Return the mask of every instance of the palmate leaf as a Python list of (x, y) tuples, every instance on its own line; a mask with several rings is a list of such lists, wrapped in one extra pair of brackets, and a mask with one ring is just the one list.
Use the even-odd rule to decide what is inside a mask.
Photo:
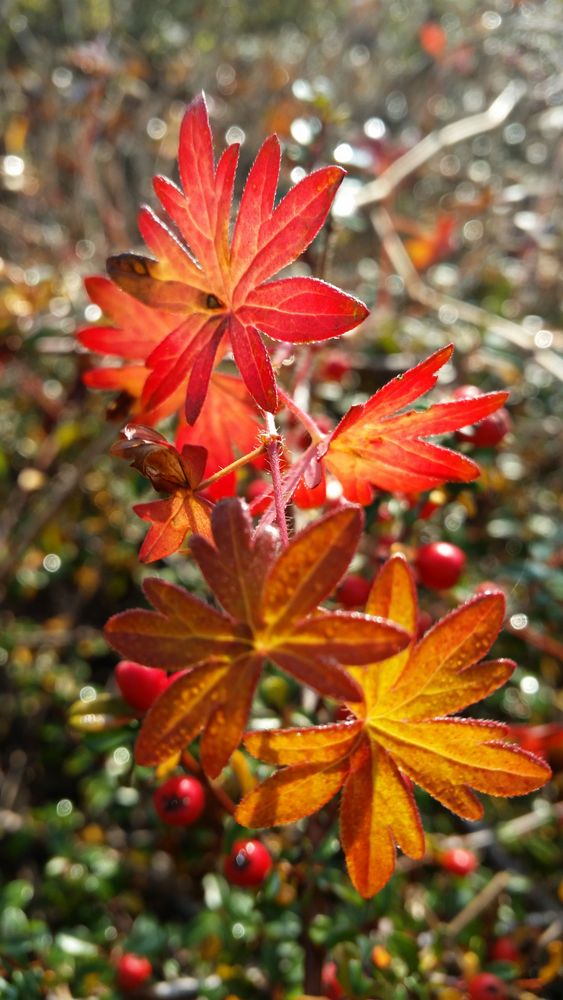
[(165, 499), (135, 505), (133, 509), (137, 515), (151, 524), (138, 556), (142, 562), (150, 562), (170, 555), (180, 548), (187, 536), (194, 534), (209, 538), (211, 534), (211, 514), (212, 504), (196, 490), (202, 480), (207, 460), (207, 450), (199, 446), (185, 444), (181, 453), (160, 434), (150, 428), (139, 425), (129, 424), (122, 431), (119, 440), (110, 448), (111, 453), (126, 460), (151, 482), (156, 491), (171, 494)]
[[(177, 325), (177, 314), (150, 308), (126, 293), (105, 276), (86, 278), (86, 287), (91, 299), (115, 325), (87, 326), (78, 331), (77, 338), (83, 346), (99, 353), (125, 359), (128, 363), (120, 367), (106, 366), (93, 368), (84, 374), (83, 380), (91, 388), (119, 391), (131, 398), (127, 410), (140, 425), (152, 425), (176, 412), (182, 412), (187, 386), (187, 376), (179, 382), (174, 393), (155, 409), (144, 410), (141, 401), (145, 385), (151, 371), (144, 363), (153, 350)], [(181, 422), (176, 438), (176, 447), (180, 452), (184, 445), (203, 441), (208, 451), (206, 474), (210, 476), (233, 462), (235, 458), (254, 449), (261, 424), (259, 411), (241, 379), (229, 374), (213, 371), (206, 399), (198, 420), (197, 434), (185, 421)], [(235, 484), (234, 473), (220, 479), (209, 488), (208, 495), (214, 499), (233, 495)]]
[(327, 283), (311, 277), (294, 277), (273, 281), (267, 280), (293, 261), (307, 248), (322, 226), (344, 172), (338, 167), (321, 168), (302, 180), (274, 208), (274, 200), (280, 165), (280, 146), (275, 135), (266, 140), (253, 164), (242, 196), (232, 238), (229, 243), (229, 225), (238, 147), (230, 145), (215, 166), (211, 131), (204, 97), (200, 94), (187, 109), (180, 133), (179, 168), (183, 191), (164, 177), (155, 177), (155, 189), (163, 207), (185, 241), (185, 246), (149, 208), (142, 209), (139, 221), (141, 232), (155, 259), (133, 254), (119, 254), (108, 259), (108, 273), (120, 286), (146, 306), (177, 314), (176, 327), (156, 345), (146, 361), (152, 370), (143, 390), (143, 405), (148, 411), (159, 407), (176, 391), (179, 384), (188, 380), (185, 411), (188, 422), (194, 423), (202, 407), (215, 361), (229, 344), (248, 391), (263, 410), (277, 410), (277, 390), (270, 358), (259, 333), (284, 342), (301, 343), (336, 337), (360, 323), (368, 313), (362, 302)]
[(180, 588), (159, 580), (145, 580), (144, 589), (155, 610), (131, 610), (115, 616), (106, 624), (106, 637), (121, 654), (143, 664), (171, 669), (193, 667), (161, 695), (147, 715), (136, 746), (136, 758), (141, 764), (156, 765), (180, 750), (203, 730), (202, 762), (208, 774), (217, 776), (241, 740), (254, 689), (266, 658), (325, 695), (341, 699), (360, 699), (362, 690), (341, 663), (363, 664), (395, 654), (406, 646), (410, 637), (404, 629), (377, 616), (323, 611), (317, 607), (333, 590), (350, 562), (362, 530), (363, 519), (360, 508), (350, 506), (331, 513), (296, 535), (285, 549), (278, 553), (276, 536), (268, 531), (254, 532), (248, 510), (240, 500), (221, 500), (212, 513), (213, 544), (198, 535), (190, 540), (193, 555), (223, 610), (215, 610)]
[(94, 389), (118, 391), (128, 397), (128, 410), (140, 423), (152, 425), (167, 417), (182, 407), (186, 387), (186, 383), (179, 385), (174, 393), (158, 407), (148, 410), (140, 402), (146, 381), (150, 373), (144, 362), (160, 342), (177, 324), (177, 314), (145, 306), (120, 288), (106, 276), (93, 276), (85, 279), (85, 286), (91, 300), (112, 323), (84, 327), (78, 330), (76, 335), (79, 342), (90, 351), (125, 360), (127, 364), (96, 367), (84, 373), (82, 377), (86, 385)]
[(437, 374), (453, 354), (453, 345), (447, 345), (403, 375), (399, 375), (384, 386), (365, 403), (352, 406), (336, 428), (319, 446), (318, 457), (324, 457), (324, 465), (342, 484), (344, 496), (350, 501), (368, 505), (372, 501), (374, 487), (393, 492), (415, 493), (438, 486), (448, 481), (471, 481), (479, 476), (479, 466), (466, 456), (424, 440), (428, 436), (448, 433), (474, 423), (500, 408), (509, 396), (507, 392), (496, 392), (470, 398), (434, 404), (424, 411), (399, 412), (437, 384)]
[[(357, 718), (328, 726), (246, 733), (245, 744), (253, 755), (281, 769), (246, 796), (236, 811), (238, 822), (253, 828), (295, 821), (314, 812), (341, 789), (341, 839), (351, 879), (360, 893), (368, 898), (379, 890), (393, 874), (397, 844), (409, 857), (422, 858), (425, 849), (423, 829), (410, 785), (409, 778), (458, 815), (474, 821), (482, 815), (482, 806), (469, 787), (492, 795), (507, 796), (527, 793), (543, 785), (551, 773), (543, 761), (502, 740), (508, 727), (487, 721), (441, 716), (476, 702), (504, 684), (515, 666), (510, 660), (479, 662), (499, 633), (504, 613), (504, 596), (497, 592), (480, 595), (450, 613), (423, 636), (385, 661), (348, 669), (362, 690), (362, 701), (346, 703)], [(369, 614), (390, 619), (411, 632), (418, 616), (413, 576), (404, 557), (396, 555), (385, 564), (374, 583), (366, 608)]]

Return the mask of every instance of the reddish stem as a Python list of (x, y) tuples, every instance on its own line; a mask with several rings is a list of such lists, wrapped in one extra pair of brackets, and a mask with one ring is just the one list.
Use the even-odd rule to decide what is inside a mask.
[[(292, 467), (286, 476), (282, 488), (282, 500), (284, 505), (288, 503), (297, 485), (307, 466), (311, 460), (318, 446), (313, 442)], [(266, 509), (260, 521), (259, 528), (265, 527), (271, 524), (275, 518), (276, 514), (276, 509), (273, 500)]]
[(321, 431), (314, 419), (299, 406), (295, 399), (285, 392), (282, 388), (278, 386), (278, 395), (284, 404), (297, 418), (306, 428), (315, 444), (320, 443), (326, 435)]
[(273, 414), (265, 413), (269, 439), (266, 448), (272, 480), (274, 502), (277, 521), (283, 546), (287, 546), (289, 542), (287, 524), (285, 516), (285, 502), (283, 494), (279, 447), (280, 441)]

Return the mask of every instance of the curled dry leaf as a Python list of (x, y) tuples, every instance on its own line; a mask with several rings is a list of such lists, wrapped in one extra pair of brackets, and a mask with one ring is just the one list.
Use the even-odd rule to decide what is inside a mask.
[(158, 765), (203, 732), (201, 759), (206, 772), (213, 777), (219, 773), (240, 741), (262, 666), (267, 659), (324, 695), (355, 701), (361, 697), (361, 686), (341, 664), (362, 664), (397, 653), (410, 641), (407, 631), (379, 616), (323, 611), (317, 607), (333, 591), (352, 558), (364, 523), (360, 508), (350, 506), (326, 516), (295, 536), (287, 547), (278, 553), (276, 536), (270, 531), (253, 532), (249, 513), (241, 500), (221, 500), (212, 513), (213, 544), (200, 536), (191, 538), (192, 553), (223, 611), (214, 609), (179, 587), (157, 579), (145, 580), (145, 592), (155, 610), (130, 610), (112, 617), (106, 627), (107, 638), (122, 655), (147, 665), (175, 669), (192, 665), (190, 672), (174, 681), (148, 712), (136, 746), (136, 760), (145, 765)]
[(128, 424), (122, 431), (119, 440), (110, 448), (111, 453), (130, 462), (132, 466), (150, 481), (156, 491), (171, 494), (165, 499), (135, 505), (133, 509), (141, 518), (150, 522), (151, 526), (142, 545), (139, 556), (142, 562), (150, 562), (171, 554), (180, 548), (187, 536), (194, 534), (209, 537), (211, 533), (211, 503), (196, 490), (202, 480), (207, 460), (207, 450), (201, 446), (185, 445), (180, 453), (159, 433), (145, 426)]
[[(551, 773), (543, 761), (502, 740), (508, 728), (494, 722), (445, 716), (484, 698), (507, 680), (515, 666), (509, 659), (480, 662), (497, 636), (504, 616), (504, 596), (498, 592), (480, 595), (457, 608), (416, 641), (383, 662), (348, 669), (362, 691), (361, 701), (345, 701), (353, 714), (351, 720), (328, 726), (246, 733), (245, 744), (251, 753), (265, 762), (283, 767), (244, 798), (235, 815), (239, 822), (252, 828), (296, 821), (320, 808), (341, 789), (341, 840), (352, 882), (361, 894), (369, 898), (385, 884), (394, 872), (396, 844), (413, 859), (424, 856), (424, 833), (411, 788), (412, 780), (452, 811), (471, 821), (482, 817), (482, 806), (470, 788), (501, 797), (527, 793), (543, 785)], [(411, 634), (416, 631), (417, 605), (413, 575), (403, 557), (398, 555), (387, 561), (374, 583), (365, 611), (394, 621)]]

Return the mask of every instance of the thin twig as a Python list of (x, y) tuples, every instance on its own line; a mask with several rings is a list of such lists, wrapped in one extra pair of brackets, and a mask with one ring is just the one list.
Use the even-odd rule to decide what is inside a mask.
[(188, 750), (183, 750), (181, 756), (181, 764), (188, 773), (195, 773), (205, 781), (210, 790), (224, 810), (231, 815), (234, 815), (236, 805), (227, 793), (219, 783), (209, 778), (199, 763), (195, 758)]
[(488, 908), (498, 897), (507, 886), (512, 876), (510, 872), (502, 871), (497, 873), (485, 887), (444, 927), (444, 932), (447, 937), (456, 938), (463, 929), (484, 910)]
[[(291, 467), (283, 482), (282, 497), (285, 504), (289, 502), (302, 475), (314, 456), (318, 446), (315, 442), (313, 442)], [(276, 516), (276, 510), (273, 498), (263, 514), (258, 526), (260, 529), (272, 524)]]
[(495, 333), (516, 346), (528, 351), (532, 351), (535, 362), (563, 382), (563, 360), (554, 352), (548, 349), (535, 350), (531, 336), (515, 323), (492, 314), (480, 307), (444, 294), (426, 284), (419, 275), (394, 227), (391, 217), (385, 208), (381, 207), (370, 212), (371, 222), (391, 263), (404, 282), (405, 291), (414, 300), (437, 312), (444, 307), (448, 308), (460, 319), (478, 327)]
[(242, 456), (201, 482), (197, 487), (198, 491), (201, 491), (225, 476), (260, 457), (265, 452), (265, 446), (262, 444), (250, 452)]
[(387, 167), (376, 180), (365, 185), (358, 194), (356, 200), (357, 207), (366, 208), (377, 204), (386, 199), (404, 179), (416, 171), (435, 155), (446, 148), (473, 137), (495, 129), (507, 119), (528, 88), (523, 81), (511, 81), (486, 110), (459, 120), (431, 133)]
[(315, 421), (301, 406), (295, 399), (278, 386), (278, 394), (280, 399), (284, 404), (305, 427), (314, 442), (318, 444), (322, 441), (325, 435), (320, 429)]
[(543, 652), (563, 662), (563, 642), (543, 633), (538, 629), (532, 626), (528, 626), (518, 629), (512, 626), (508, 623), (505, 627), (514, 635)]
[(487, 847), (496, 841), (519, 840), (553, 820), (559, 822), (563, 819), (563, 801), (554, 804), (544, 810), (534, 810), (500, 825), (497, 829), (487, 828), (473, 831), (463, 836), (454, 836), (445, 838), (440, 844), (441, 849), (445, 849), (449, 846), (459, 846), (462, 842), (464, 847), (477, 848)]
[(487, 848), (501, 841), (503, 842), (519, 840), (535, 830), (551, 822), (559, 822), (563, 820), (563, 800), (541, 810), (533, 810), (523, 815), (501, 824), (497, 828), (487, 827), (471, 831), (466, 834), (456, 834), (435, 839), (433, 848), (428, 850), (424, 858), (420, 861), (411, 859), (404, 856), (400, 858), (397, 864), (398, 871), (406, 872), (414, 870), (424, 863), (433, 861), (436, 855), (436, 851), (442, 852), (452, 847), (462, 847), (477, 850)]

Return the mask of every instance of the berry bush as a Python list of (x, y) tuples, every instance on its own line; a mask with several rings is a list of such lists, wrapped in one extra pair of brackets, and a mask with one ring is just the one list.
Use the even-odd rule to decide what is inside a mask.
[(183, 6), (67, 10), (63, 22), (48, 0), (9, 12), (5, 45), (2, 230), (11, 237), (2, 268), (1, 477), (8, 496), (0, 516), (5, 758), (1, 799), (0, 995), (12, 1000), (139, 997), (270, 998), (551, 998), (561, 991), (559, 797), (563, 736), (557, 717), (562, 583), (559, 505), (560, 359), (555, 158), (558, 117), (552, 90), (558, 19), (555, 4), (384, 5), (262, 5), (252, 12), (236, 2), (196, 11), (188, 25)]

